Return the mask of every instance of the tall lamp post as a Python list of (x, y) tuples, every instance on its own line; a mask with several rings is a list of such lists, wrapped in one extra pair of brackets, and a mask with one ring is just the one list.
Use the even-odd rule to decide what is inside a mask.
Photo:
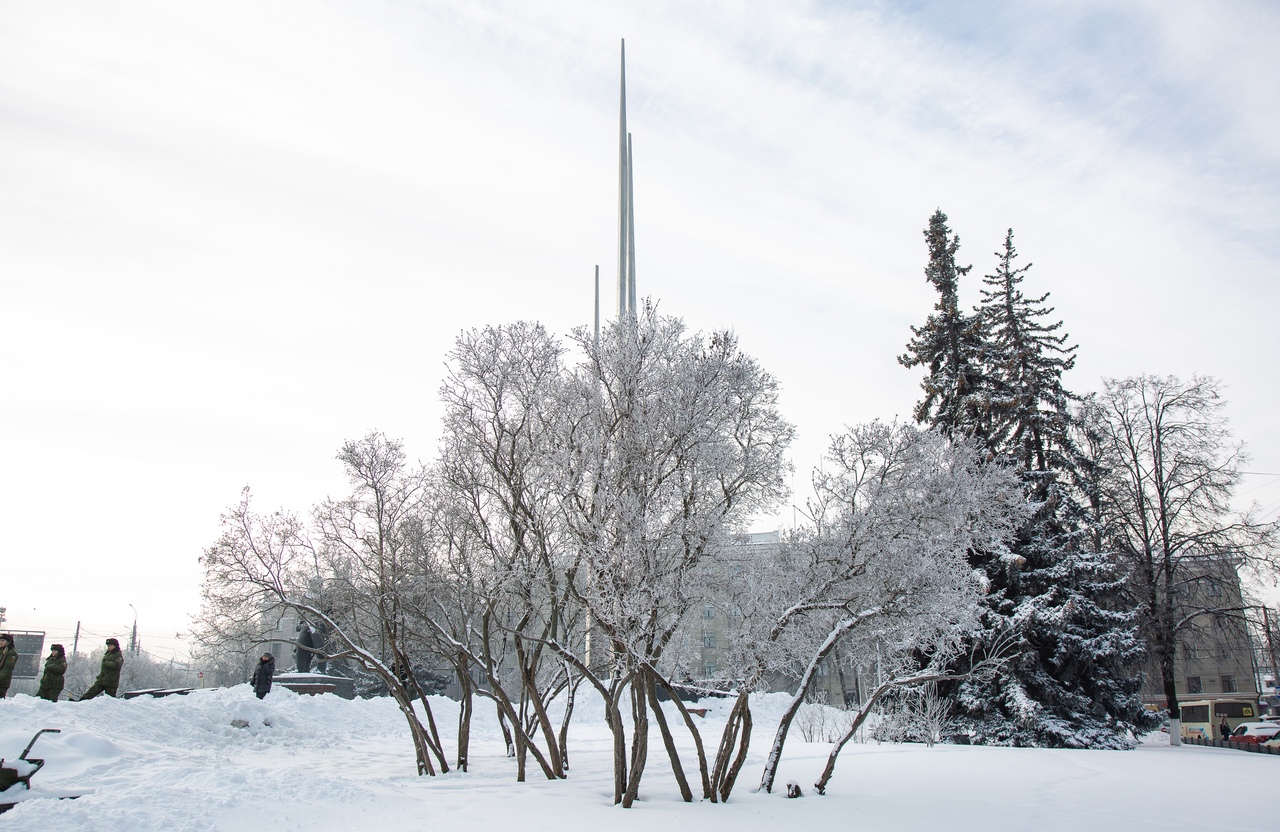
[(134, 612), (134, 620), (130, 639), (129, 648), (130, 652), (136, 655), (137, 651), (137, 609), (130, 603), (129, 605)]

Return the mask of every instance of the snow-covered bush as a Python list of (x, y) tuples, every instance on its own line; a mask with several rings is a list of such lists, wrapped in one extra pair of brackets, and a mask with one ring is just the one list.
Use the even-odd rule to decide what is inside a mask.
[(806, 702), (800, 706), (795, 719), (795, 725), (800, 730), (802, 738), (808, 742), (834, 743), (847, 731), (853, 717), (852, 713), (822, 703)]

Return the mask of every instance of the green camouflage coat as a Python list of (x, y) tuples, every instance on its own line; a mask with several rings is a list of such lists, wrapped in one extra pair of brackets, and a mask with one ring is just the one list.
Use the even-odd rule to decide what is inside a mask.
[(46, 659), (43, 673), (38, 691), (38, 696), (49, 701), (57, 701), (64, 686), (64, 678), (67, 667), (66, 658), (52, 655)]
[(14, 668), (18, 657), (16, 650), (12, 646), (8, 646), (0, 651), (0, 696), (3, 696), (7, 691), (10, 685)]
[(119, 685), (120, 674), (123, 663), (123, 655), (121, 650), (108, 650), (103, 653), (101, 670), (96, 680), (97, 684), (106, 689), (114, 691)]

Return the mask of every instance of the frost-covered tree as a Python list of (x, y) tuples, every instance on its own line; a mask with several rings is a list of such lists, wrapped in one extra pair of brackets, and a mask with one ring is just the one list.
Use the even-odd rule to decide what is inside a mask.
[(797, 679), (790, 704), (779, 721), (760, 784), (770, 791), (789, 730), (821, 665), (839, 649), (868, 661), (873, 657), (885, 671), (880, 685), (861, 703), (863, 711), (833, 753), (819, 787), (824, 789), (836, 756), (879, 697), (896, 688), (988, 670), (999, 657), (990, 655), (961, 670), (948, 669), (949, 660), (965, 649), (964, 638), (974, 627), (983, 585), (965, 558), (975, 546), (996, 553), (1025, 513), (1016, 478), (1003, 467), (982, 465), (983, 451), (970, 440), (950, 441), (935, 431), (922, 431), (910, 426), (871, 423), (834, 438), (823, 467), (814, 473), (815, 496), (809, 503), (812, 526), (791, 536), (776, 557), (744, 566), (731, 564), (720, 579), (730, 585), (742, 631), (735, 637), (737, 670), (757, 682), (778, 671)]
[[(372, 431), (361, 439), (345, 441), (338, 454), (352, 489), (344, 499), (325, 499), (312, 511), (310, 539), (318, 546), (322, 579), (317, 584), (313, 605), (322, 611), (319, 617), (298, 611), (327, 630), (338, 624), (337, 638), (353, 651), (356, 662), (379, 679), (404, 711), (417, 699), (425, 734), (420, 743), (431, 751), (443, 772), (449, 771), (430, 703), (412, 671), (426, 647), (417, 610), (426, 602), (420, 567), (428, 537), (425, 525), (430, 521), (424, 510), (428, 480), (421, 466), (409, 466), (401, 442)], [(378, 661), (372, 665), (361, 654), (370, 652)]]
[(1016, 654), (998, 675), (945, 686), (957, 709), (958, 723), (975, 742), (1076, 747), (1122, 747), (1132, 742), (1132, 732), (1144, 719), (1139, 696), (1139, 668), (1142, 652), (1132, 611), (1121, 604), (1118, 576), (1109, 558), (1093, 546), (1088, 513), (1080, 503), (1078, 485), (1086, 472), (1075, 439), (1071, 406), (1075, 398), (1063, 385), (1062, 375), (1073, 366), (1075, 346), (1068, 345), (1061, 321), (1050, 321), (1049, 293), (1028, 297), (1021, 288), (1030, 264), (1017, 266), (1012, 228), (1007, 233), (995, 273), (986, 276), (977, 315), (982, 320), (984, 376), (990, 388), (988, 446), (996, 463), (1018, 473), (1026, 499), (1035, 510), (1017, 531), (1006, 555), (975, 549), (970, 560), (985, 572), (990, 588), (984, 600), (982, 639), (1013, 639)]
[(470, 667), (479, 668), (488, 683), (475, 691), (492, 699), (511, 734), (519, 781), (524, 779), (526, 755), (531, 754), (548, 778), (565, 777), (565, 723), (554, 727), (548, 712), (549, 701), (575, 679), (546, 645), (571, 640), (576, 604), (572, 589), (574, 557), (567, 544), (560, 508), (565, 478), (559, 467), (564, 408), (561, 403), (566, 377), (562, 345), (539, 324), (520, 322), (461, 333), (449, 355), (448, 375), (439, 392), (445, 408), (440, 458), (435, 474), (446, 535), (438, 541), (439, 565), (448, 569), (448, 590), (435, 608), (425, 613), (454, 663), (466, 693), (472, 690), (466, 678)]
[(326, 501), (316, 509), (310, 523), (285, 510), (262, 516), (251, 508), (249, 488), (222, 517), (222, 533), (201, 559), (204, 573), (200, 627), (207, 633), (261, 641), (278, 613), (289, 608), (327, 630), (333, 652), (328, 659), (348, 658), (383, 681), (408, 723), (419, 775), (448, 770), (430, 707), (408, 668), (420, 642), (408, 611), (422, 602), (412, 563), (420, 551), (422, 517), (417, 507), (421, 494), (421, 473), (407, 469), (400, 445), (376, 433), (344, 445), (339, 455), (353, 488), (347, 499)]
[(924, 234), (929, 254), (924, 276), (939, 294), (933, 311), (922, 327), (912, 327), (913, 336), (899, 362), (908, 369), (923, 365), (928, 373), (921, 383), (924, 395), (913, 410), (916, 421), (936, 428), (945, 435), (985, 437), (989, 430), (987, 400), (990, 392), (982, 374), (981, 352), (984, 344), (980, 316), (966, 314), (961, 308), (959, 297), (959, 280), (973, 268), (955, 262), (960, 240), (947, 225), (948, 217), (939, 208), (931, 217)]
[[(672, 735), (655, 695), (655, 686), (672, 689), (663, 667), (665, 653), (689, 610), (701, 604), (708, 587), (700, 570), (751, 517), (774, 506), (785, 495), (786, 451), (794, 431), (777, 409), (778, 382), (741, 350), (733, 333), (690, 334), (679, 319), (660, 316), (649, 304), (636, 319), (617, 322), (598, 341), (581, 331), (575, 336), (587, 360), (575, 373), (564, 437), (565, 520), (580, 560), (575, 587), (605, 645), (593, 648), (592, 667), (578, 666), (608, 701), (615, 734), (615, 800), (629, 807), (636, 798), (646, 762), (649, 713), (653, 714), (684, 799), (693, 799)], [(686, 711), (681, 713), (697, 747), (704, 797), (716, 799), (699, 732)], [(630, 690), (631, 754), (621, 751), (621, 682)]]
[[(695, 571), (754, 515), (771, 507), (785, 494), (785, 453), (794, 429), (778, 414), (776, 381), (740, 350), (732, 333), (686, 334), (683, 324), (648, 307), (638, 319), (623, 320), (599, 343), (578, 333), (585, 362), (573, 371), (563, 366), (561, 345), (538, 325), (522, 323), (463, 333), (450, 356), (440, 460), (428, 471), (407, 468), (399, 445), (376, 435), (345, 445), (340, 455), (354, 486), (349, 499), (323, 502), (308, 521), (284, 512), (262, 517), (249, 509), (248, 494), (224, 518), (224, 533), (205, 555), (205, 624), (210, 633), (240, 637), (267, 613), (289, 607), (328, 628), (340, 655), (351, 657), (382, 680), (410, 722), (420, 774), (446, 768), (432, 714), (413, 683), (414, 656), (432, 650), (454, 666), (465, 696), (459, 724), (459, 764), (465, 766), (471, 697), (486, 696), (495, 703), (521, 778), (530, 755), (549, 778), (566, 776), (568, 707), (558, 729), (550, 720), (548, 703), (585, 679), (603, 693), (615, 739), (615, 799), (628, 807), (636, 798), (647, 759), (648, 714), (654, 714), (685, 800), (693, 800), (676, 745), (656, 698), (657, 689), (673, 690), (664, 653), (682, 619), (707, 591)], [(705, 754), (698, 751), (704, 797), (712, 793)], [(701, 750), (697, 728), (686, 710), (682, 718)], [(623, 715), (631, 716), (630, 754)], [(590, 653), (588, 632), (603, 638)]]

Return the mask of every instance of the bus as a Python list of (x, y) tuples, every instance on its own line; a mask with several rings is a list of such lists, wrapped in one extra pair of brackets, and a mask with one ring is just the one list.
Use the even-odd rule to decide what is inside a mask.
[(1259, 711), (1257, 701), (1238, 699), (1218, 699), (1189, 701), (1181, 704), (1181, 734), (1183, 738), (1198, 737), (1205, 739), (1220, 739), (1218, 728), (1224, 716), (1232, 732), (1241, 723), (1258, 720)]

